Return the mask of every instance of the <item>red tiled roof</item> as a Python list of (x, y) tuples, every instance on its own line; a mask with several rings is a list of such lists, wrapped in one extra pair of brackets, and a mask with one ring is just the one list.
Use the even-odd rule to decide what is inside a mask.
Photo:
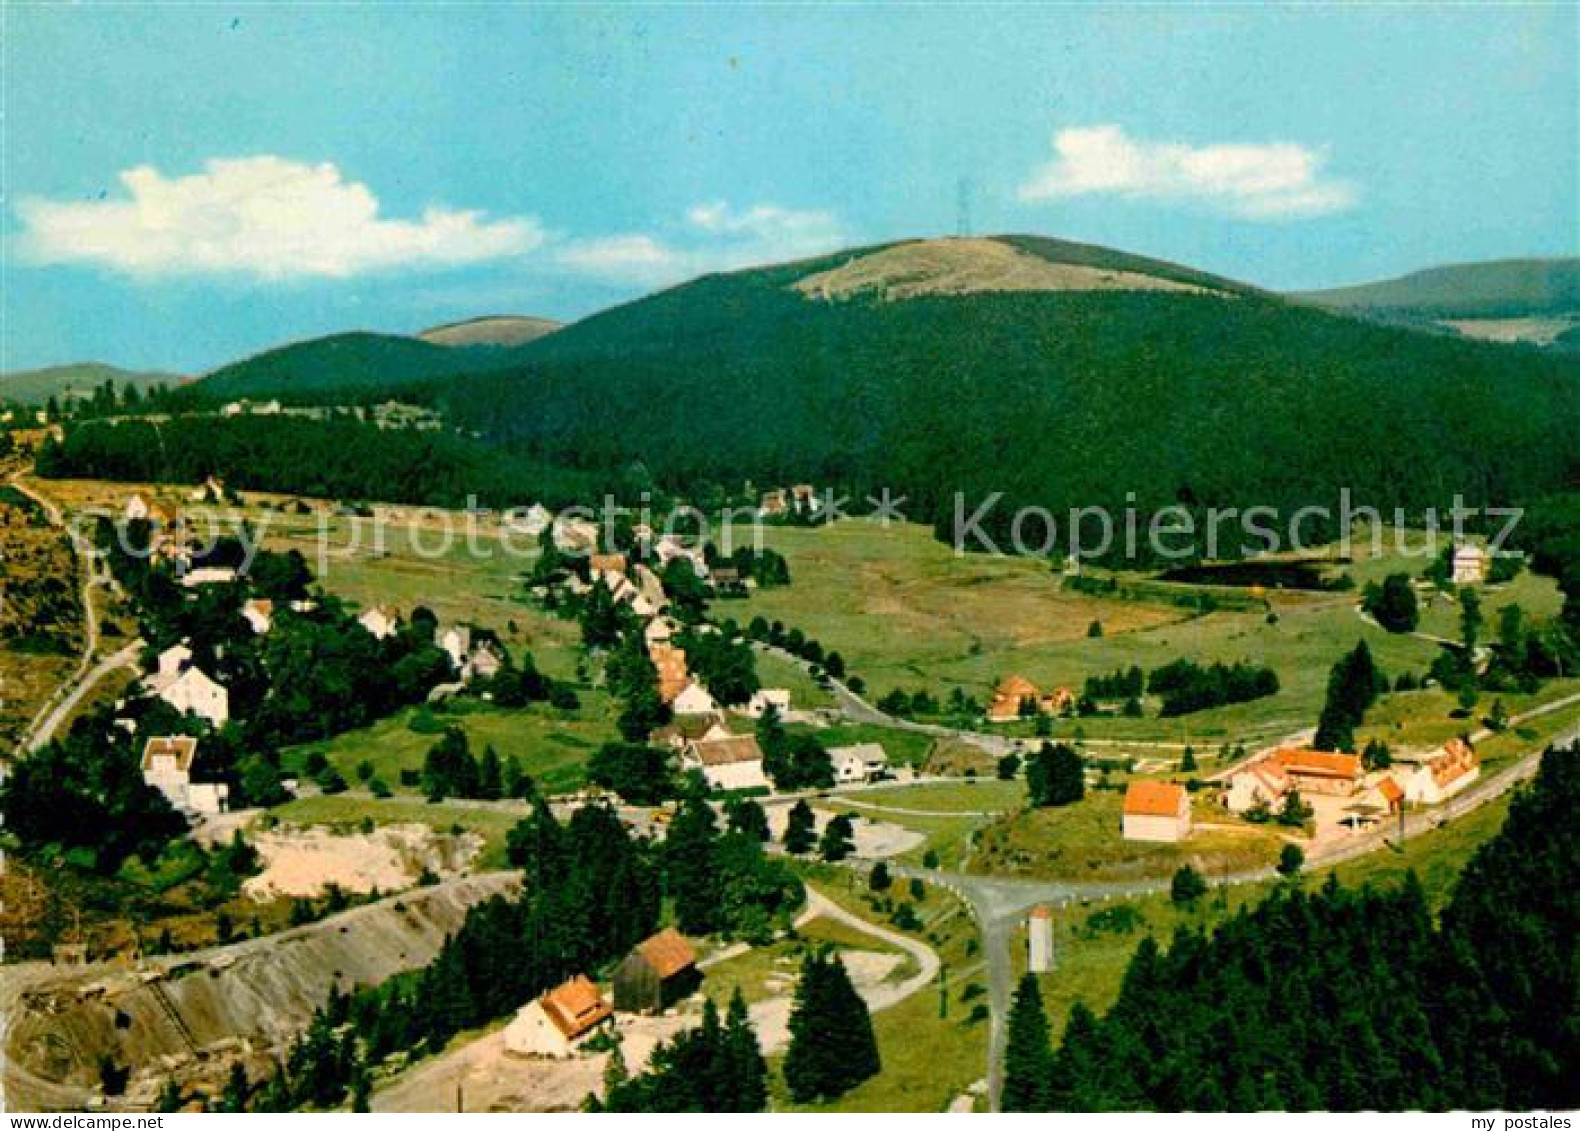
[(637, 950), (660, 979), (667, 979), (693, 966), (697, 958), (689, 944), (680, 933), (673, 928), (667, 928), (637, 945)]
[(1123, 808), (1124, 815), (1177, 817), (1187, 804), (1185, 787), (1175, 783), (1142, 780), (1129, 783), (1124, 799)]
[(578, 974), (542, 996), (539, 1001), (545, 1014), (567, 1039), (575, 1040), (613, 1014), (613, 1006), (603, 999), (596, 986), (583, 975)]
[(1343, 778), (1353, 780), (1361, 777), (1362, 769), (1360, 758), (1350, 754), (1294, 748), (1286, 748), (1278, 751), (1274, 756), (1282, 767), (1290, 773), (1313, 777)]
[(157, 757), (172, 757), (176, 759), (178, 771), (189, 772), (194, 758), (197, 745), (197, 738), (189, 736), (160, 736), (149, 738), (145, 745), (142, 758), (142, 767), (145, 771), (151, 769), (153, 760)]

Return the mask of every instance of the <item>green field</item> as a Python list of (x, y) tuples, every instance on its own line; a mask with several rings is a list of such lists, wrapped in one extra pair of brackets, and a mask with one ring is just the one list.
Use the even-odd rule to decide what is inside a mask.
[[(617, 737), (611, 701), (605, 692), (580, 689), (581, 708), (568, 714), (539, 703), (520, 710), (506, 710), (459, 699), (430, 715), (438, 726), (458, 725), (467, 735), (473, 756), (479, 756), (491, 744), (503, 760), (514, 756), (546, 793), (570, 792), (584, 784), (583, 766), (598, 746)], [(417, 792), (400, 784), (401, 770), (420, 771), (427, 751), (439, 740), (439, 733), (421, 733), (410, 726), (422, 709), (408, 709), (367, 727), (347, 732), (326, 741), (292, 748), (281, 759), (288, 768), (299, 768), (311, 752), (320, 750), (351, 784), (358, 784), (357, 766), (365, 760), (373, 766), (374, 774), (399, 794)]]
[[(1357, 615), (1357, 592), (1322, 593), (1274, 591), (1266, 595), (1272, 611), (1220, 611), (1191, 616), (1174, 604), (1096, 597), (1067, 592), (1046, 563), (1017, 558), (957, 557), (925, 528), (849, 520), (824, 528), (769, 527), (765, 541), (790, 559), (793, 585), (759, 592), (744, 604), (751, 614), (782, 621), (842, 653), (851, 671), (865, 678), (871, 699), (893, 688), (926, 689), (941, 697), (959, 685), (984, 705), (999, 678), (1017, 672), (1042, 687), (1081, 687), (1086, 677), (1136, 665), (1149, 670), (1184, 656), (1200, 662), (1250, 660), (1273, 667), (1282, 685), (1277, 696), (1170, 719), (1093, 718), (1055, 721), (1053, 737), (1155, 740), (1211, 746), (1224, 742), (1272, 739), (1314, 725), (1332, 663), (1364, 638), (1385, 671), (1423, 673), (1439, 650), (1431, 641), (1386, 633)], [(1528, 574), (1485, 593), (1489, 635), (1501, 604), (1516, 600), (1530, 616), (1548, 617), (1560, 604), (1552, 581)], [(1369, 540), (1359, 533), (1352, 547), (1360, 557), (1347, 571), (1360, 583), (1400, 570), (1419, 574), (1427, 559), (1400, 554), (1389, 531), (1380, 556), (1371, 557)], [(1428, 611), (1424, 627), (1457, 637), (1457, 605)], [(1031, 723), (1015, 723), (1007, 732), (1031, 736)], [(1086, 636), (1094, 619), (1104, 625), (1102, 638)]]

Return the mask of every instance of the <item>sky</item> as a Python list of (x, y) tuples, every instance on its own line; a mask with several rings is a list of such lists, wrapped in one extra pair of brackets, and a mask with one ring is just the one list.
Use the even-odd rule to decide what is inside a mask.
[(572, 319), (697, 275), (897, 238), (969, 231), (1041, 233), (1155, 255), (1279, 290), (1344, 285), (1454, 261), (1580, 254), (1580, 10), (1573, 6), (926, 5), (639, 6), (150, 4), (129, 6), (0, 4), (4, 128), (0, 371), (86, 359), (194, 374), (279, 343), (353, 328), (403, 333), (492, 312)]

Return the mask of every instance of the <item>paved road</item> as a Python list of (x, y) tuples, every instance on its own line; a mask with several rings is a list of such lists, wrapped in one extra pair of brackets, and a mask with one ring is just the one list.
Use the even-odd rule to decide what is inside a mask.
[(46, 706), (44, 716), (36, 721), (22, 743), (22, 751), (30, 753), (41, 748), (51, 740), (60, 726), (88, 693), (108, 675), (118, 669), (128, 669), (133, 672), (140, 671), (138, 660), (144, 644), (139, 638), (101, 661), (92, 668), (61, 687)]
[[(1002, 1059), (1014, 979), (1009, 939), (1023, 914), (1036, 905), (1130, 898), (1168, 891), (1169, 880), (1098, 882), (1024, 880), (902, 868), (894, 869), (898, 875), (918, 877), (952, 890), (971, 907), (982, 935), (982, 949), (987, 966), (991, 1015), (988, 1074), (991, 1109), (997, 1111), (1002, 1081)], [(1405, 816), (1404, 839), (1435, 829), (1501, 797), (1538, 772), (1542, 751), (1549, 746), (1561, 748), (1580, 742), (1580, 723), (1496, 774), (1480, 780), (1441, 806)], [(1396, 845), (1399, 825), (1393, 823), (1341, 841), (1309, 858), (1306, 867), (1330, 867)], [(1516, 725), (1580, 703), (1580, 693), (1528, 710), (1510, 721)], [(1229, 884), (1258, 883), (1275, 878), (1273, 870), (1266, 868), (1227, 874), (1220, 881)], [(1473, 737), (1486, 738), (1484, 731)]]

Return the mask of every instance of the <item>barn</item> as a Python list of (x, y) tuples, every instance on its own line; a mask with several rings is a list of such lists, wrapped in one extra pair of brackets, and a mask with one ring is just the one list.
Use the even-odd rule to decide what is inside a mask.
[(692, 993), (701, 982), (701, 974), (696, 965), (696, 956), (690, 945), (678, 931), (668, 928), (637, 945), (616, 969), (613, 980), (614, 1005), (617, 1011), (635, 1013), (658, 1013)]

